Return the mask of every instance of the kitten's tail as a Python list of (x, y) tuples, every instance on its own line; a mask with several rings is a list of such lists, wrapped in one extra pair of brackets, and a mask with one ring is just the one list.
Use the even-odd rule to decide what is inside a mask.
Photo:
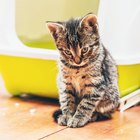
[(60, 109), (56, 110), (53, 114), (54, 121), (57, 122), (58, 119), (61, 114), (62, 116), (62, 111), (63, 110)]

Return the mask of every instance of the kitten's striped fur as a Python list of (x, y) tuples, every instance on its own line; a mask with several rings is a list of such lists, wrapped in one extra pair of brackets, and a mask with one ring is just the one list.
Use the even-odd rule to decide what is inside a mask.
[(91, 121), (94, 121), (104, 116), (107, 117), (111, 117), (111, 113), (115, 111), (119, 104), (119, 98), (118, 81), (117, 68), (115, 63), (113, 59), (110, 54), (103, 45), (100, 40), (98, 28), (97, 17), (93, 14), (89, 14), (84, 17), (79, 19), (72, 19), (66, 22), (48, 22), (47, 24), (49, 29), (51, 33), (54, 38), (56, 45), (60, 53), (59, 68), (59, 73), (57, 81), (58, 81), (59, 91), (60, 98), (59, 99), (61, 107), (62, 114), (59, 114), (58, 119), (58, 124), (62, 125), (66, 125), (70, 127), (80, 127)]

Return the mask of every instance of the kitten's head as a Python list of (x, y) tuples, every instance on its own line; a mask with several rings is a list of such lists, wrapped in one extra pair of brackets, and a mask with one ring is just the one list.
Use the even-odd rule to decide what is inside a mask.
[(55, 41), (55, 43), (60, 53), (61, 58), (60, 56), (62, 62), (66, 65), (72, 67), (81, 67), (86, 65), (90, 63), (95, 57), (97, 53), (95, 52), (98, 50), (99, 46), (99, 35), (98, 28), (97, 17), (93, 14), (89, 14), (79, 19), (71, 19), (66, 22), (47, 22), (47, 25)]

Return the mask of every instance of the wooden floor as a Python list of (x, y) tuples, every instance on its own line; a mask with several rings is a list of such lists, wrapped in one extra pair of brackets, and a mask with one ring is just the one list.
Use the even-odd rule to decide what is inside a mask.
[(28, 96), (30, 97), (16, 98), (8, 98), (0, 95), (0, 140), (139, 140), (140, 138), (140, 107), (139, 105), (127, 110), (128, 111), (122, 112), (124, 113), (117, 112), (113, 115), (113, 119), (111, 120), (104, 121), (91, 123), (82, 128), (70, 128), (59, 126), (53, 121), (52, 114), (59, 106), (57, 102), (53, 100), (43, 98)]

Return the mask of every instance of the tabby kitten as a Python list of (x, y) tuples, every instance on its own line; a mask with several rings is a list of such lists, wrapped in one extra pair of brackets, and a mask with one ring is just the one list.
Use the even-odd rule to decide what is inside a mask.
[(76, 19), (71, 19), (66, 22), (47, 22), (47, 25), (55, 41), (55, 43), (58, 49), (60, 54), (59, 65), (59, 70), (58, 81), (60, 100), (61, 110), (62, 114), (57, 113), (58, 121), (57, 119), (59, 125), (66, 125), (74, 128), (83, 126), (87, 123), (91, 121), (95, 121), (102, 117), (111, 118), (111, 113), (115, 111), (119, 105), (119, 96), (118, 81), (117, 68), (113, 59), (110, 54), (103, 45), (100, 40), (99, 32), (98, 27), (97, 18), (94, 14), (90, 13), (82, 18)]

